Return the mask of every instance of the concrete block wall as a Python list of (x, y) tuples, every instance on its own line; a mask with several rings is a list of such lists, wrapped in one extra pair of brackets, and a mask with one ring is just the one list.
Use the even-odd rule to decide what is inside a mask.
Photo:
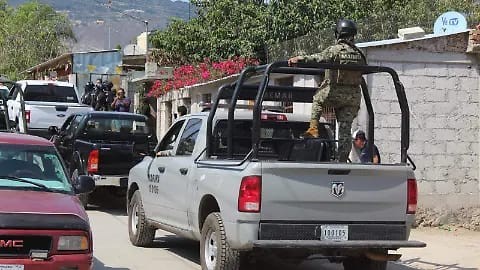
[[(457, 209), (461, 207), (480, 206), (479, 163), (479, 78), (478, 65), (467, 61), (430, 63), (421, 61), (427, 57), (415, 57), (418, 61), (401, 62), (391, 61), (396, 57), (390, 57), (384, 59), (374, 59), (369, 63), (393, 67), (397, 72), (405, 88), (410, 110), (410, 145), (409, 154), (417, 165), (416, 176), (419, 184), (420, 200), (420, 205), (426, 207)], [(392, 81), (388, 75), (372, 75), (367, 79), (371, 92), (372, 101), (375, 112), (375, 141), (382, 155), (382, 162), (396, 163), (400, 161), (400, 111)], [(408, 54), (408, 52), (393, 52), (393, 56)], [(359, 121), (361, 126), (365, 129), (366, 121)], [(358, 119), (366, 119), (365, 112)]]

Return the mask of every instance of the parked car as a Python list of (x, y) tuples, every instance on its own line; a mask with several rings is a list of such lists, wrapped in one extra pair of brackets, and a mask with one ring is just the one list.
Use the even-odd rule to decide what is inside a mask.
[[(63, 158), (66, 162), (71, 176), (88, 175), (94, 178), (97, 188), (108, 189), (109, 193), (125, 197), (127, 186), (129, 170), (144, 158), (152, 153), (157, 141), (148, 128), (146, 117), (139, 114), (120, 112), (107, 112), (95, 111), (86, 113), (72, 114), (58, 130), (54, 125), (50, 129), (52, 137), (51, 139), (57, 147)], [(81, 198), (83, 205), (87, 206), (89, 199), (87, 194), (83, 194)]]
[[(415, 217), (417, 202), (417, 189), (413, 166), (407, 154), (409, 137), (408, 133), (409, 113), (404, 91), (394, 70), (385, 67), (363, 66), (356, 69), (366, 73), (384, 72), (392, 75), (402, 111), (401, 160), (397, 164), (341, 163), (337, 161), (336, 141), (326, 123), (321, 123), (318, 138), (305, 137), (304, 132), (309, 128), (309, 115), (262, 111), (263, 101), (311, 103), (317, 88), (277, 86), (267, 84), (271, 73), (319, 75), (328, 64), (308, 68), (288, 67), (287, 63), (277, 63), (260, 67), (246, 69), (235, 83), (221, 87), (210, 112), (189, 115), (177, 119), (160, 141), (153, 154), (130, 170), (128, 196), (128, 219), (130, 242), (136, 246), (148, 246), (153, 242), (157, 228), (200, 242), (200, 261), (202, 270), (223, 270), (256, 269), (248, 264), (271, 254), (283, 259), (300, 262), (315, 254), (327, 258), (332, 262), (343, 264), (345, 270), (386, 270), (388, 261), (398, 260), (398, 254), (389, 254), (390, 250), (427, 246), (423, 242), (408, 240)], [(369, 119), (368, 136), (373, 144), (373, 111), (367, 88), (362, 86)], [(236, 108), (236, 101), (256, 100), (251, 111), (243, 112)], [(217, 111), (220, 101), (229, 100), (228, 114)], [(263, 75), (261, 86), (248, 82), (248, 76)], [(347, 69), (352, 67), (337, 65), (335, 69)]]
[[(8, 112), (10, 120), (15, 122), (16, 129), (18, 132), (38, 135), (47, 138), (49, 137), (48, 130), (49, 126), (56, 126), (64, 122), (67, 117), (74, 113), (93, 111), (93, 108), (80, 103), (76, 88), (72, 83), (56, 81), (27, 80), (18, 81), (10, 91), (9, 95), (8, 106)], [(22, 113), (21, 95), (20, 92), (23, 92), (24, 108), (24, 113)], [(22, 119), (25, 118), (27, 130), (25, 130)]]
[(46, 139), (30, 135), (10, 133), (0, 133), (0, 203), (1, 207), (0, 218), (0, 269), (24, 269), (28, 270), (53, 269), (68, 269), (91, 270), (93, 266), (93, 252), (92, 233), (88, 217), (76, 194), (90, 192), (94, 187), (94, 182), (91, 177), (85, 176), (70, 180), (63, 162), (54, 145)]

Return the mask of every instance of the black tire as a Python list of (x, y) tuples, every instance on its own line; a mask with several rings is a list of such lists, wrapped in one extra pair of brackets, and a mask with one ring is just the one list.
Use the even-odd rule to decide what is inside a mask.
[(356, 270), (360, 269), (365, 270), (386, 270), (388, 262), (386, 261), (376, 261), (369, 259), (365, 257), (351, 257), (343, 261), (343, 264), (344, 270)]
[[(241, 265), (241, 256), (240, 252), (230, 248), (226, 240), (225, 228), (219, 212), (215, 212), (208, 215), (202, 228), (200, 243), (200, 258), (202, 270), (239, 270)], [(205, 252), (206, 246), (209, 242), (216, 246), (216, 253), (213, 258)]]
[[(140, 193), (140, 191), (138, 190), (134, 192), (134, 193), (129, 203), (128, 208), (128, 219), (129, 237), (132, 244), (136, 246), (142, 247), (146, 247), (152, 244), (153, 242), (156, 230), (148, 224), (146, 216), (144, 211)], [(134, 217), (136, 218), (136, 222), (133, 221)], [(135, 226), (135, 229), (132, 227)]]

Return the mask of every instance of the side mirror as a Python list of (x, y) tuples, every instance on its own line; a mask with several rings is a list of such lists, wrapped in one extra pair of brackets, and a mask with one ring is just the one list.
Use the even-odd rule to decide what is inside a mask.
[(59, 132), (58, 127), (54, 126), (50, 126), (48, 129), (49, 134), (52, 135), (57, 135)]
[(74, 185), (76, 195), (77, 194), (81, 194), (88, 193), (92, 192), (95, 188), (95, 182), (93, 178), (89, 176), (84, 175), (80, 175), (82, 176), (79, 176)]

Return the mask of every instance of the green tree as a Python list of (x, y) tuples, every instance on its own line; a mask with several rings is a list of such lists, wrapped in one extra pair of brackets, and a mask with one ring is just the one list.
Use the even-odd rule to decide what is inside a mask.
[(480, 18), (480, 9), (475, 0), (354, 0), (347, 1), (339, 0), (272, 0), (268, 1), (258, 0), (191, 0), (196, 7), (198, 16), (190, 21), (174, 20), (164, 31), (160, 31), (151, 37), (154, 47), (158, 48), (157, 59), (162, 63), (169, 64), (174, 63), (197, 62), (205, 58), (215, 59), (224, 59), (232, 56), (257, 57), (264, 62), (269, 58), (265, 53), (268, 45), (268, 52), (279, 55), (283, 59), (296, 53), (318, 51), (334, 42), (333, 26), (341, 18), (347, 18), (357, 21), (359, 26), (358, 40), (369, 41), (396, 37), (398, 28), (421, 26), (428, 32), (432, 31), (434, 20), (445, 11), (453, 10), (466, 14), (471, 27), (477, 24)]
[(192, 0), (192, 3), (197, 7), (198, 13), (197, 17), (187, 22), (177, 19), (172, 21), (167, 29), (158, 33), (151, 37), (153, 46), (159, 49), (158, 58), (168, 62), (200, 61), (205, 58), (209, 58), (213, 60), (223, 59), (235, 56), (256, 57), (262, 57), (264, 47), (261, 41), (266, 41), (266, 10), (267, 6), (262, 1), (254, 0), (223, 0), (207, 1), (203, 0)]
[(34, 1), (19, 6), (15, 9), (10, 7), (2, 0), (0, 3), (0, 17), (3, 16), (0, 25), (0, 73), (6, 74), (13, 79), (18, 79), (24, 76), (23, 71), (39, 63), (57, 56), (65, 51), (64, 41), (75, 39), (70, 22), (66, 16), (57, 12), (51, 7)]

